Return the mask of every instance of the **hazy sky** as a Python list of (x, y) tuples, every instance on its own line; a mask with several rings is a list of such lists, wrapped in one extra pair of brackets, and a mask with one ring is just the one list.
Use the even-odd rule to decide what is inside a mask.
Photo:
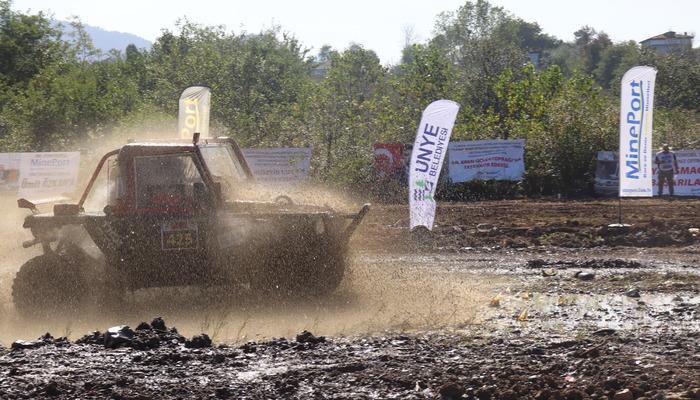
[[(176, 20), (186, 16), (190, 21), (208, 25), (222, 24), (237, 33), (242, 31), (257, 32), (263, 28), (279, 25), (286, 31), (290, 32), (315, 53), (321, 45), (327, 43), (340, 50), (355, 42), (376, 51), (385, 64), (398, 62), (404, 41), (406, 26), (412, 27), (416, 41), (421, 42), (431, 37), (436, 15), (443, 11), (455, 11), (465, 0), (355, 0), (347, 1), (315, 0), (289, 0), (285, 1), (247, 0), (216, 1), (212, 0), (102, 0), (13, 0), (13, 8), (22, 11), (50, 11), (60, 20), (76, 14), (84, 23), (105, 29), (133, 33), (153, 42), (163, 28), (172, 29)], [(700, 34), (700, 0), (580, 0), (576, 1), (556, 0), (491, 0), (492, 4), (501, 6), (527, 21), (538, 22), (545, 32), (566, 40), (571, 40), (575, 30), (585, 24), (608, 33), (614, 41), (640, 40), (670, 30)], [(694, 41), (696, 48), (700, 38)]]

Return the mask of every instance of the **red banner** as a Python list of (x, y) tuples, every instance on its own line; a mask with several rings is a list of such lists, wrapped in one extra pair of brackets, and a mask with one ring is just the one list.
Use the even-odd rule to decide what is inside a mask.
[(374, 170), (376, 176), (382, 179), (386, 179), (391, 177), (400, 172), (404, 165), (402, 158), (402, 144), (398, 143), (376, 143), (374, 146)]

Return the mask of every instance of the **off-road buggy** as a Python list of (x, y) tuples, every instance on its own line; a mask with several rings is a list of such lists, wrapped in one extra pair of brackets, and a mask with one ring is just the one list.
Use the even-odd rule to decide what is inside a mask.
[[(236, 287), (240, 285), (253, 290), (306, 295), (322, 295), (335, 290), (343, 278), (349, 239), (369, 208), (366, 204), (357, 214), (342, 214), (327, 207), (297, 204), (290, 197), (283, 195), (267, 201), (245, 201), (236, 199), (236, 192), (254, 179), (238, 145), (230, 138), (204, 139), (200, 141), (196, 134), (193, 141), (150, 142), (130, 143), (105, 155), (100, 161), (79, 201), (74, 204), (54, 204), (53, 213), (39, 214), (36, 204), (24, 199), (17, 200), (19, 207), (30, 209), (33, 213), (25, 218), (24, 227), (31, 230), (34, 239), (24, 243), (24, 248), (39, 244), (43, 247), (43, 254), (30, 260), (19, 269), (13, 284), (12, 295), (16, 309), (23, 314), (46, 313), (79, 305), (92, 293), (98, 292), (100, 301), (106, 304), (119, 304), (127, 292), (142, 288), (189, 285)], [(106, 172), (108, 198), (101, 212), (85, 212), (84, 205), (98, 177)], [(97, 257), (82, 249), (80, 232), (84, 232), (99, 250)]]

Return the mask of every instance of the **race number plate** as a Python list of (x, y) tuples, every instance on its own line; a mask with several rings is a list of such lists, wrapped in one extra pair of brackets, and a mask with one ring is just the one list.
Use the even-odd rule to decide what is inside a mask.
[(196, 249), (198, 246), (198, 229), (197, 224), (190, 221), (171, 221), (169, 222), (164, 222), (161, 227), (161, 244), (163, 250), (173, 250)]

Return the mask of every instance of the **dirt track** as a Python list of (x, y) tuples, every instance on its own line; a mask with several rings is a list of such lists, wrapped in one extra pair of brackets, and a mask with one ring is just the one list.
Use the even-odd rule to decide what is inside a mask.
[[(422, 398), (543, 399), (624, 398), (700, 398), (700, 239), (688, 230), (700, 226), (700, 200), (626, 200), (623, 204), (624, 222), (634, 225), (627, 231), (610, 231), (603, 226), (617, 220), (617, 201), (512, 201), (441, 205), (434, 232), (408, 234), (406, 206), (375, 206), (356, 236), (352, 270), (340, 291), (322, 302), (274, 304), (242, 299), (237, 305), (212, 304), (212, 297), (192, 290), (146, 292), (135, 295), (135, 310), (114, 316), (62, 317), (54, 321), (21, 321), (7, 305), (0, 317), (0, 342), (9, 347), (13, 338), (34, 338), (48, 330), (56, 336), (70, 334), (72, 341), (92, 330), (124, 323), (134, 326), (159, 314), (188, 338), (205, 330), (221, 348), (184, 349), (183, 338), (173, 333), (142, 331), (124, 347), (105, 349), (103, 338), (81, 344), (48, 341), (39, 348), (0, 353), (0, 398), (77, 397), (148, 398), (158, 397), (281, 398)], [(314, 338), (294, 336), (305, 329), (328, 337), (325, 342), (312, 343)], [(0, 274), (5, 283), (10, 272), (5, 268)]]
[[(439, 206), (436, 218), (436, 226), (432, 232), (423, 236), (410, 238), (405, 234), (409, 223), (405, 205), (384, 206), (372, 213), (373, 218), (363, 225), (363, 235), (358, 235), (357, 243), (364, 249), (414, 251), (418, 245), (420, 250), (447, 251), (491, 248), (530, 248), (536, 250), (540, 246), (550, 246), (576, 248), (587, 248), (604, 246), (655, 247), (691, 245), (694, 241), (687, 228), (700, 227), (700, 201), (696, 199), (625, 199), (622, 203), (622, 223), (633, 224), (628, 233), (617, 235), (603, 227), (618, 222), (618, 201), (611, 199), (598, 200), (542, 201), (522, 200), (463, 203), (447, 203)], [(493, 231), (484, 226), (479, 232), (476, 228), (479, 224), (493, 225)]]

